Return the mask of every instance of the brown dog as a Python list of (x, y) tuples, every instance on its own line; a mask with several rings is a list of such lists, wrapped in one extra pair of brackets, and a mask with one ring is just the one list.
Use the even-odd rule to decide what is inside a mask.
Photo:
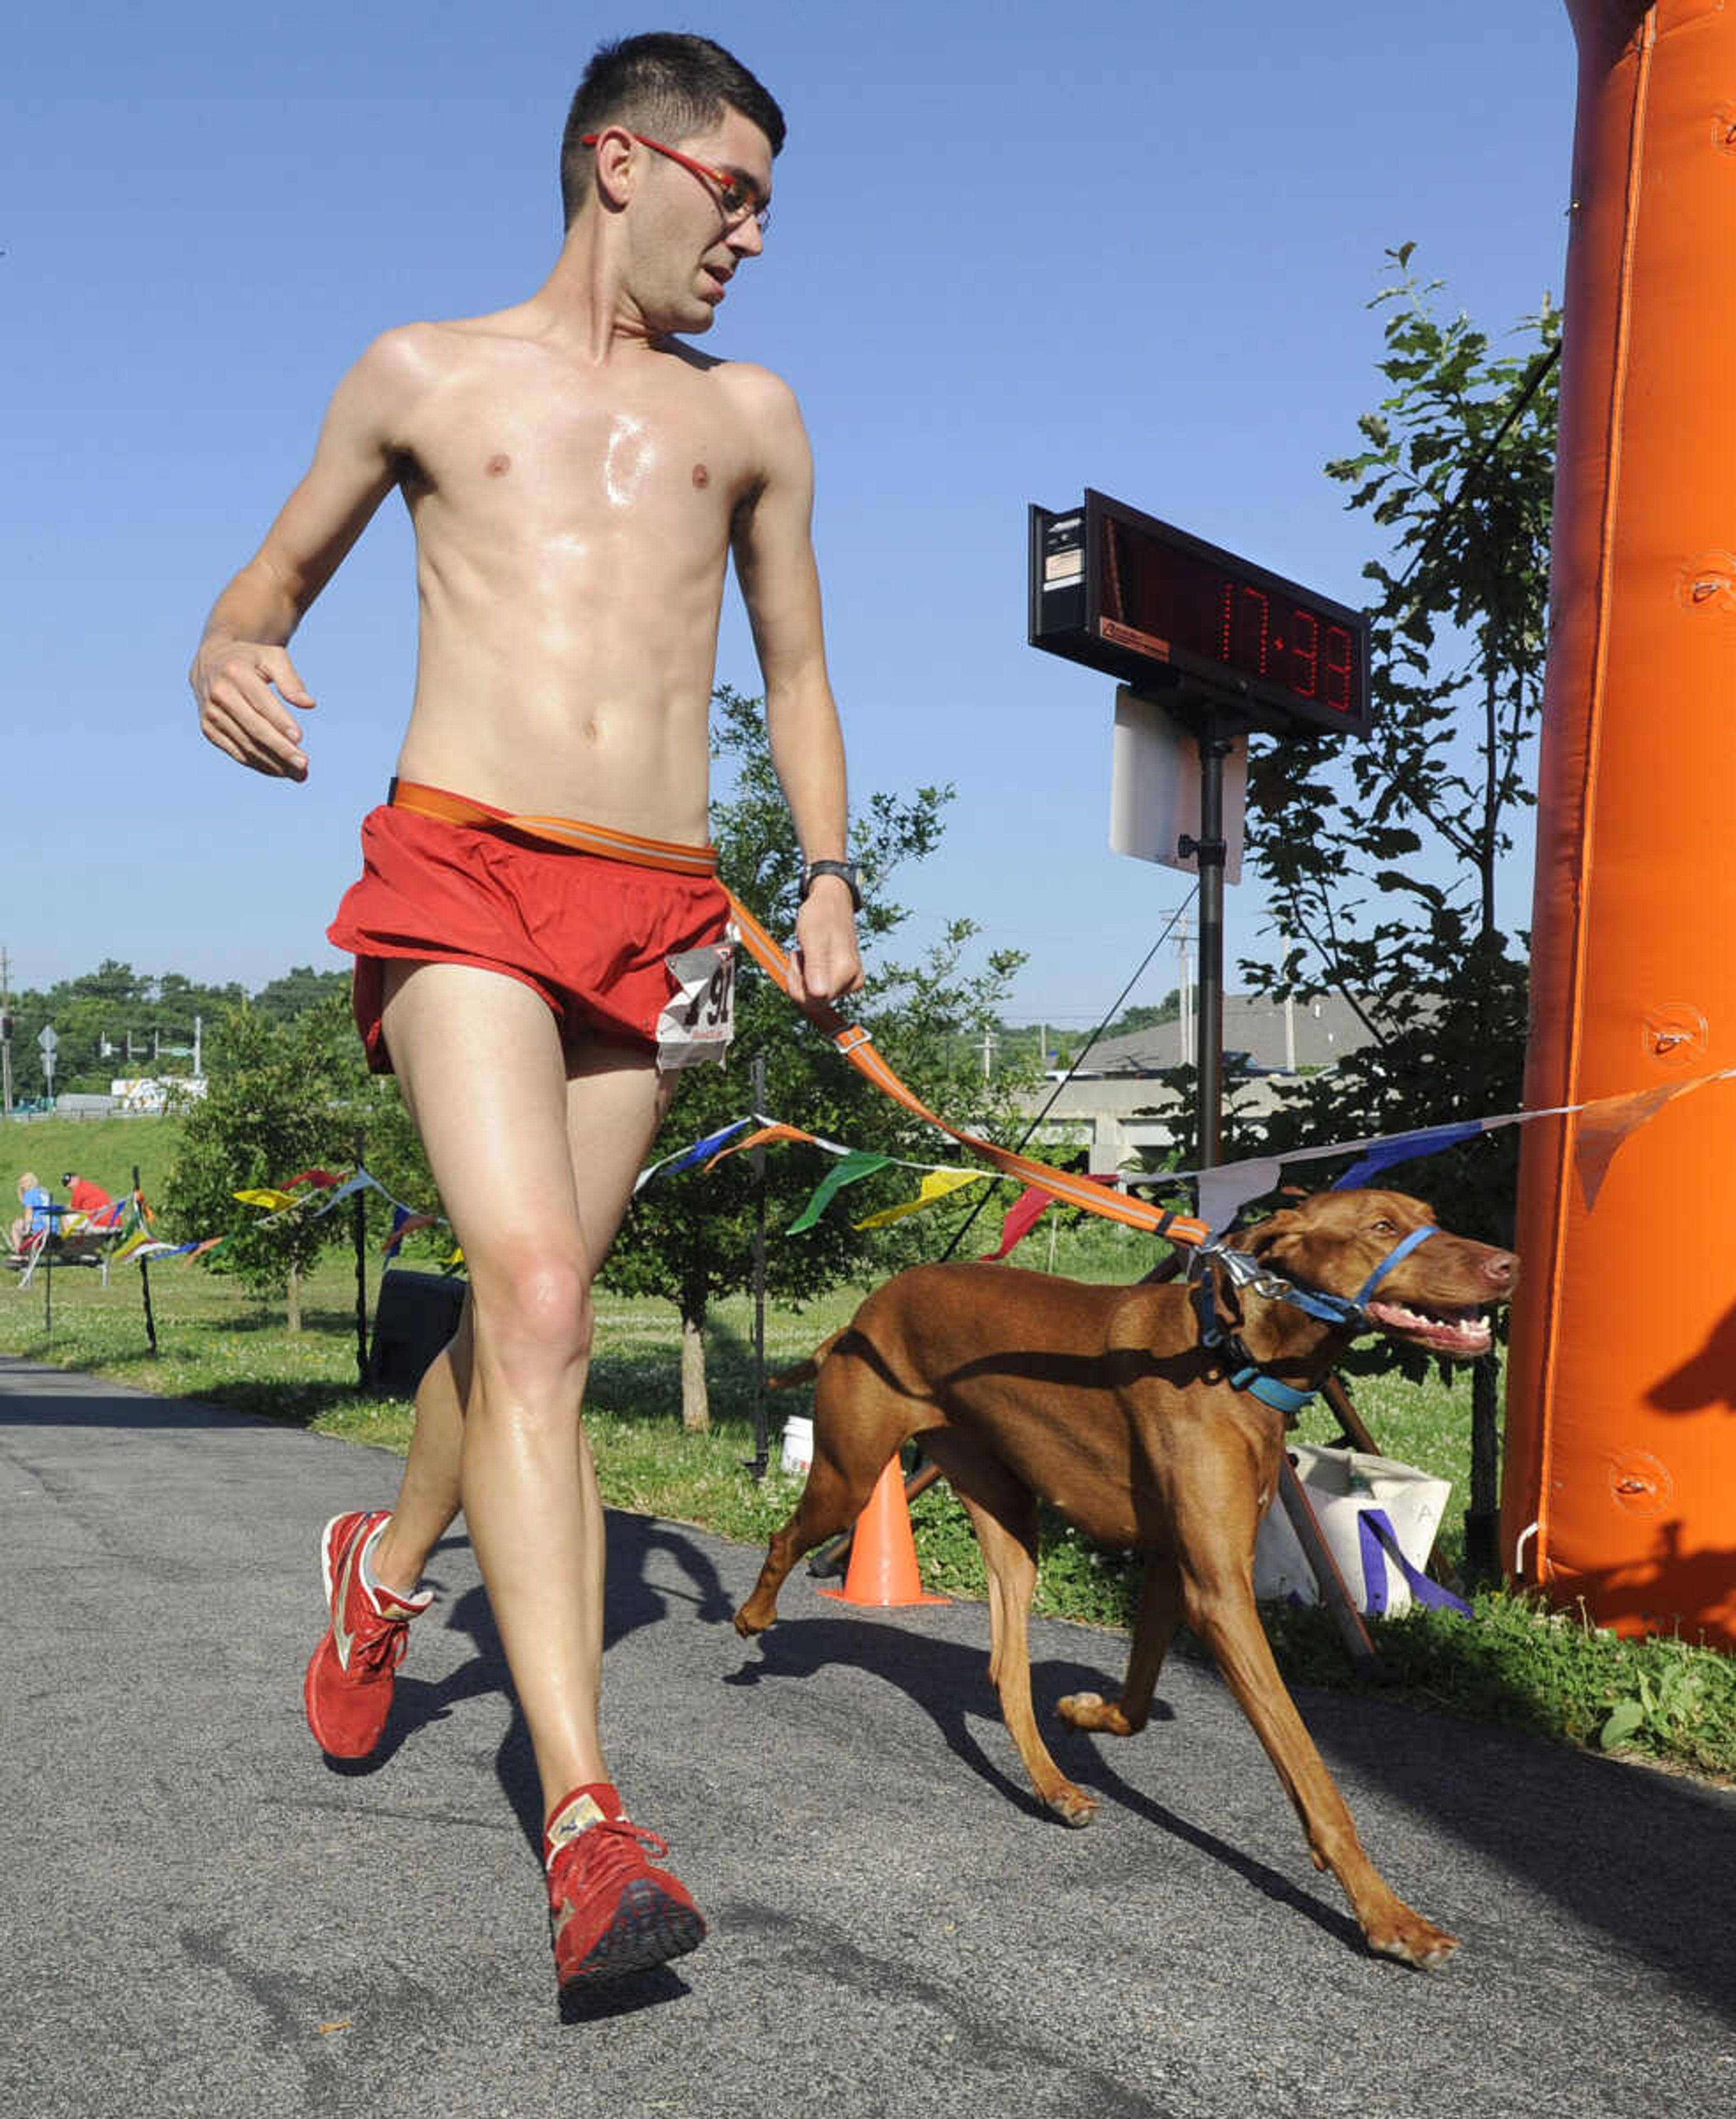
[[(1511, 1254), (1438, 1231), (1394, 1259), (1405, 1237), (1432, 1224), (1428, 1208), (1399, 1193), (1367, 1190), (1318, 1194), (1232, 1239), (1262, 1273), (1241, 1287), (1216, 1266), (1209, 1310), (1240, 1345), (1205, 1347), (1195, 1293), (1181, 1285), (1093, 1286), (992, 1264), (918, 1266), (889, 1280), (787, 1382), (815, 1375), (814, 1463), (795, 1515), (773, 1537), (759, 1582), (734, 1621), (745, 1637), (772, 1625), (780, 1585), (800, 1556), (854, 1522), (891, 1455), (912, 1435), (949, 1479), (969, 1514), (987, 1567), (991, 1667), (1005, 1721), (1041, 1799), (1071, 1825), (1090, 1822), (1096, 1803), (1061, 1773), (1037, 1732), (1030, 1695), (1028, 1616), (1037, 1573), (1038, 1499), (1047, 1501), (1095, 1542), (1140, 1551), (1146, 1563), (1121, 1699), (1083, 1693), (1060, 1701), (1061, 1719), (1075, 1728), (1128, 1736), (1144, 1727), (1163, 1658), (1181, 1621), (1209, 1648), (1302, 1818), (1314, 1864), (1338, 1876), (1372, 1949), (1421, 1966), (1444, 1962), (1457, 1940), (1406, 1907), (1378, 1875), (1281, 1679), (1260, 1622), (1251, 1583), (1256, 1532), (1276, 1489), (1287, 1413), (1230, 1382), (1247, 1356), (1279, 1384), (1311, 1390), (1330, 1372), (1357, 1333), (1376, 1328), (1437, 1354), (1470, 1359), (1491, 1345), (1484, 1306), (1511, 1296), (1518, 1264)], [(1286, 1285), (1362, 1305), (1339, 1321), (1311, 1314), (1282, 1292)]]

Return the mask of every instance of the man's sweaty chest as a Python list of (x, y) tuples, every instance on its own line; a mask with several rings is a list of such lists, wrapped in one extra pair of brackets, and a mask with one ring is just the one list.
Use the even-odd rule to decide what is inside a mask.
[(668, 558), (708, 555), (724, 548), (735, 511), (753, 490), (754, 473), (746, 439), (718, 393), (696, 380), (685, 388), (610, 396), (601, 389), (457, 392), (431, 409), (407, 441), (405, 494), (418, 518), (462, 539), (559, 551), (626, 545), (643, 549), (648, 561), (663, 547)]

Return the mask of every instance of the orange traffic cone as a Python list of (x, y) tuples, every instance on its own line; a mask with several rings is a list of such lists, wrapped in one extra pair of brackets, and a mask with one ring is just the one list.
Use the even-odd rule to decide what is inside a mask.
[(896, 1454), (888, 1463), (856, 1523), (844, 1588), (821, 1589), (822, 1596), (858, 1605), (882, 1607), (947, 1604), (949, 1599), (926, 1593), (921, 1587), (900, 1460)]

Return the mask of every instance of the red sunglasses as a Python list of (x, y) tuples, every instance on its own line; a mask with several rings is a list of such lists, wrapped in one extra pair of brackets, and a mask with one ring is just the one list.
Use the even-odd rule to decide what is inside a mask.
[[(734, 227), (752, 217), (763, 234), (769, 225), (770, 203), (763, 202), (757, 186), (741, 173), (716, 169), (652, 137), (631, 132), (628, 137), (692, 172), (716, 188), (727, 225)], [(594, 132), (582, 136), (580, 145), (593, 147), (602, 135)]]

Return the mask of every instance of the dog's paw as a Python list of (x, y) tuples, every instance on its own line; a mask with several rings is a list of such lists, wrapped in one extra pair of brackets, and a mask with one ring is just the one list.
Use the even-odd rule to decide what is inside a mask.
[(1063, 1782), (1054, 1792), (1045, 1797), (1047, 1806), (1066, 1825), (1074, 1828), (1082, 1828), (1093, 1822), (1098, 1806), (1095, 1799), (1070, 1782)]
[(1126, 1736), (1134, 1732), (1118, 1703), (1106, 1702), (1100, 1695), (1086, 1692), (1063, 1697), (1057, 1704), (1056, 1712), (1062, 1721), (1074, 1729)]
[(1401, 1907), (1402, 1918), (1371, 1927), (1365, 1931), (1370, 1950), (1423, 1969), (1439, 1968), (1460, 1945), (1460, 1938), (1437, 1927), (1406, 1907)]

